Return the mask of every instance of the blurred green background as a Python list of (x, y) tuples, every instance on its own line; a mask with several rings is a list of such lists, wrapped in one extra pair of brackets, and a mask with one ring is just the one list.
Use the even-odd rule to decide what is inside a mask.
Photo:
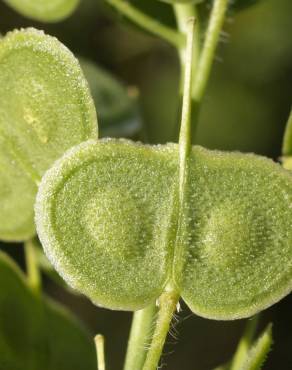
[[(292, 0), (265, 0), (239, 12), (230, 12), (224, 28), (202, 109), (196, 143), (211, 148), (259, 153), (276, 159), (281, 155), (281, 142), (292, 99)], [(100, 0), (83, 0), (77, 11), (68, 20), (55, 24), (44, 24), (25, 19), (0, 2), (0, 32), (4, 34), (15, 28), (33, 26), (55, 36), (72, 50), (74, 54), (90, 59), (116, 76), (127, 86), (137, 89), (142, 128), (133, 137), (151, 143), (162, 143), (176, 140), (175, 134), (179, 108), (179, 61), (175, 50), (164, 42), (142, 31), (124, 19)], [(184, 305), (175, 326), (176, 337), (169, 336), (162, 363), (167, 363), (169, 370), (202, 370), (209, 369), (227, 360), (234, 350), (244, 326), (244, 320), (229, 322), (218, 322), (195, 317)], [(132, 314), (121, 312), (115, 312), (95, 307), (85, 298), (69, 293), (49, 279), (44, 278), (45, 291), (74, 311), (92, 334), (101, 333), (106, 336), (106, 353), (109, 370), (121, 369)], [(263, 313), (261, 328), (268, 320), (274, 323), (274, 345), (264, 370), (292, 370), (292, 301), (291, 295)], [(169, 6), (156, 0), (137, 0), (132, 1), (170, 25), (174, 25), (174, 18)], [(10, 254), (23, 266), (23, 251), (21, 245), (9, 245), (1, 244), (1, 248)]]

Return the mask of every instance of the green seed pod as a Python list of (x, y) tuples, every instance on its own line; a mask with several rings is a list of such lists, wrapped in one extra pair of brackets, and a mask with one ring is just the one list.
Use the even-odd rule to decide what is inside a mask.
[(58, 40), (33, 29), (27, 29), (10, 33), (0, 41), (0, 202), (1, 206), (0, 219), (0, 238), (6, 240), (24, 240), (34, 235), (33, 206), (38, 183), (44, 173), (56, 159), (60, 157), (67, 149), (85, 140), (97, 137), (96, 115), (93, 101), (78, 62), (67, 48), (62, 45)]
[(94, 342), (72, 315), (63, 308), (50, 300), (35, 295), (30, 289), (22, 272), (8, 256), (0, 252), (0, 370), (7, 370), (43, 370), (60, 369), (65, 370), (96, 369), (96, 356)]
[(79, 3), (79, 0), (4, 0), (7, 4), (20, 13), (25, 16), (32, 19), (43, 22), (57, 22), (69, 16), (75, 10)]
[(122, 140), (102, 140), (84, 143), (70, 150), (46, 173), (40, 186), (36, 204), (36, 220), (38, 233), (46, 253), (57, 270), (71, 286), (87, 295), (94, 303), (113, 309), (137, 310), (154, 301), (169, 283), (174, 286), (192, 310), (199, 315), (215, 319), (232, 319), (250, 316), (276, 302), (292, 289), (292, 175), (270, 160), (254, 155), (211, 151), (194, 146), (189, 160), (183, 209), (178, 210), (178, 146), (174, 144), (163, 146), (145, 146)]

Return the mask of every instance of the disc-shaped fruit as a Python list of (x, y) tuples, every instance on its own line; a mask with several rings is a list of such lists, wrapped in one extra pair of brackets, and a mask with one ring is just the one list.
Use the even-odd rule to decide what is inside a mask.
[(79, 0), (4, 0), (7, 4), (20, 13), (25, 16), (34, 19), (38, 21), (47, 22), (56, 22), (61, 20), (69, 16), (76, 8), (79, 3)]
[(43, 174), (57, 158), (61, 156), (67, 149), (85, 140), (97, 137), (96, 115), (94, 105), (78, 62), (67, 48), (56, 39), (33, 29), (28, 29), (9, 33), (0, 42), (0, 195), (0, 238), (6, 240), (22, 240), (34, 235), (33, 207), (37, 186)]
[(59, 273), (75, 288), (83, 292), (97, 304), (116, 309), (134, 310), (143, 307), (159, 295), (168, 278), (169, 261), (171, 260), (169, 243), (171, 242), (169, 224), (172, 217), (174, 186), (173, 174), (176, 169), (176, 152), (173, 145), (166, 147), (154, 147), (138, 145), (123, 141), (106, 140), (106, 141), (84, 143), (68, 152), (44, 177), (38, 199), (37, 214), (38, 230), (44, 249)]
[(168, 284), (173, 285), (192, 310), (202, 316), (218, 319), (231, 319), (250, 316), (279, 300), (292, 289), (292, 177), (290, 173), (268, 159), (254, 155), (211, 151), (194, 146), (188, 161), (183, 207), (178, 208), (178, 146), (174, 144), (153, 147), (117, 140), (102, 140), (98, 142), (90, 141), (72, 149), (47, 172), (42, 181), (36, 201), (36, 220), (38, 233), (47, 255), (57, 270), (72, 286), (85, 294), (96, 303), (114, 309), (134, 310), (142, 308), (156, 299)]

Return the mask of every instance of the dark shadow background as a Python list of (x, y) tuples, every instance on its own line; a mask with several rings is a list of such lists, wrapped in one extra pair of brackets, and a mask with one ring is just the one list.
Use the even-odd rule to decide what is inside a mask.
[[(238, 13), (230, 13), (227, 20), (201, 113), (200, 122), (196, 143), (211, 148), (259, 153), (276, 159), (281, 155), (281, 142), (292, 99), (292, 0), (263, 0), (262, 2)], [(64, 22), (52, 25), (33, 22), (18, 15), (0, 2), (0, 31), (3, 35), (9, 30), (21, 27), (34, 26), (56, 36), (76, 54), (89, 58), (113, 73), (128, 85), (138, 87), (140, 94), (140, 109), (143, 122), (143, 140), (152, 143), (160, 143), (176, 140), (174, 135), (178, 114), (179, 63), (175, 50), (160, 40), (145, 33), (124, 20), (101, 1), (93, 0), (83, 0), (77, 12)], [(227, 360), (234, 350), (244, 326), (244, 320), (229, 322), (217, 322), (196, 317), (183, 305), (179, 321), (176, 326), (177, 338), (169, 337), (163, 360), (169, 370), (207, 370)], [(132, 314), (96, 308), (85, 298), (71, 294), (45, 278), (44, 283), (46, 292), (73, 310), (85, 324), (92, 334), (103, 333), (107, 341), (107, 361), (109, 370), (121, 369)], [(292, 370), (292, 302), (291, 295), (263, 313), (261, 328), (269, 321), (273, 321), (274, 345), (264, 370)], [(171, 25), (174, 21), (170, 7), (155, 0), (143, 0), (145, 8)], [(23, 266), (23, 253), (21, 245), (0, 245)]]

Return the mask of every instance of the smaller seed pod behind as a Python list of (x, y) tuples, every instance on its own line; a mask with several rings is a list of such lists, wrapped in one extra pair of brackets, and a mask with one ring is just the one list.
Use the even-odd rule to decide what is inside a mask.
[(24, 16), (38, 21), (45, 22), (58, 22), (71, 15), (78, 5), (81, 0), (4, 0), (4, 2)]
[(97, 138), (97, 122), (95, 108), (87, 84), (77, 60), (69, 50), (56, 39), (34, 29), (15, 30), (0, 40), (0, 190), (0, 239), (7, 240), (22, 241), (34, 235), (35, 231), (33, 219), (33, 207), (38, 184), (43, 174), (50, 166), (58, 158), (69, 148), (91, 138)]

